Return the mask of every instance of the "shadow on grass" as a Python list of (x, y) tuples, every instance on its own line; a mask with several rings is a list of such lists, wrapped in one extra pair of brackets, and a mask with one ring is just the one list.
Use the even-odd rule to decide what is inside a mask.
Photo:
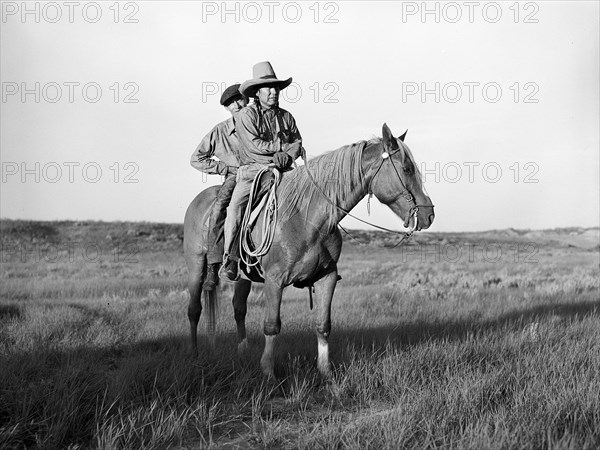
[[(508, 327), (512, 327), (518, 330), (523, 328), (532, 322), (542, 320), (546, 317), (574, 318), (592, 314), (600, 314), (600, 302), (589, 302), (542, 305), (522, 310), (516, 310), (500, 316), (496, 319), (483, 321), (478, 320), (440, 321), (432, 322), (424, 321), (400, 323), (396, 325), (376, 326), (368, 326), (356, 328), (335, 328), (335, 317), (332, 318), (334, 323), (331, 334), (330, 344), (350, 343), (358, 347), (381, 349), (389, 345), (400, 347), (417, 344), (421, 342), (440, 340), (450, 341), (461, 340), (474, 333), (491, 332)], [(189, 339), (187, 335), (146, 340), (118, 346), (118, 351), (110, 348), (82, 348), (64, 351), (89, 357), (91, 353), (129, 355), (133, 356), (138, 353), (155, 352), (175, 352), (190, 356), (188, 346)], [(289, 352), (293, 353), (294, 348), (303, 348), (310, 340), (310, 347), (317, 347), (312, 345), (314, 333), (309, 331), (288, 332), (283, 324), (278, 346), (290, 345)], [(107, 322), (118, 323), (118, 318), (113, 314), (106, 314), (96, 308), (91, 308), (75, 303), (66, 304), (84, 312), (91, 317), (103, 317)], [(0, 319), (21, 319), (21, 310), (17, 304), (0, 305)], [(200, 356), (210, 360), (224, 356), (220, 351), (210, 352), (206, 351), (207, 341), (200, 331), (199, 338)], [(219, 337), (220, 346), (227, 345), (235, 353), (235, 338), (228, 334)], [(262, 348), (262, 330), (249, 330), (251, 341)], [(255, 342), (258, 333), (260, 342)], [(21, 357), (27, 358), (26, 352)], [(12, 353), (12, 358), (19, 355)]]
[[(172, 395), (174, 385), (187, 401), (207, 394), (220, 401), (236, 388), (243, 398), (252, 398), (261, 379), (259, 361), (263, 343), (259, 330), (253, 330), (253, 340), (248, 360), (242, 361), (235, 357), (235, 337), (222, 335), (214, 352), (207, 351), (206, 336), (200, 336), (201, 353), (199, 358), (191, 357), (188, 348), (188, 336), (177, 335), (115, 346), (97, 347), (84, 346), (61, 349), (50, 349), (42, 344), (39, 350), (31, 352), (8, 352), (0, 355), (0, 378), (4, 382), (0, 392), (0, 446), (17, 447), (37, 446), (40, 435), (46, 447), (61, 447), (71, 443), (90, 444), (96, 428), (97, 412), (105, 403), (117, 399), (124, 405), (141, 398)], [(519, 330), (531, 323), (555, 316), (573, 319), (600, 312), (600, 302), (581, 302), (572, 304), (545, 305), (509, 313), (489, 321), (426, 322), (406, 323), (390, 326), (333, 329), (331, 337), (332, 358), (336, 365), (347, 363), (349, 356), (343, 349), (349, 344), (368, 350), (383, 350), (388, 344), (399, 349), (429, 341), (459, 341), (473, 335), (509, 328)], [(316, 354), (316, 340), (312, 331), (286, 332), (285, 326), (277, 345), (276, 375), (283, 378), (292, 366), (284, 361), (283, 353), (300, 360), (300, 366), (313, 367)], [(20, 319), (19, 307), (5, 304), (0, 311), (3, 318)], [(71, 405), (59, 408), (54, 412), (54, 405)], [(94, 317), (98, 310), (86, 311)]]
[(556, 316), (565, 319), (580, 317), (590, 314), (600, 314), (600, 302), (582, 302), (578, 303), (567, 303), (539, 306), (522, 310), (515, 310), (491, 320), (468, 320), (437, 322), (433, 323), (425, 321), (402, 323), (393, 326), (371, 327), (356, 329), (333, 329), (330, 341), (332, 346), (341, 343), (352, 343), (356, 348), (382, 349), (389, 345), (399, 348), (418, 344), (425, 341), (459, 341), (476, 334), (492, 332), (510, 327), (517, 330), (522, 329), (533, 322)]
[[(566, 319), (581, 317), (591, 314), (600, 314), (600, 302), (579, 302), (537, 306), (533, 308), (512, 311), (493, 320), (482, 321), (470, 320), (439, 322), (420, 321), (381, 326), (368, 326), (356, 328), (335, 328), (335, 317), (330, 339), (330, 349), (335, 352), (347, 343), (357, 348), (381, 350), (388, 346), (402, 348), (428, 341), (459, 341), (471, 336), (503, 329), (508, 327), (517, 330), (523, 329), (531, 323), (555, 316)], [(236, 338), (229, 333), (217, 336), (218, 347), (213, 351), (208, 350), (207, 338), (200, 331), (199, 338), (199, 357), (195, 358), (189, 353), (189, 336), (177, 336), (148, 339), (134, 343), (102, 348), (92, 347), (80, 347), (62, 350), (43, 350), (47, 361), (72, 365), (79, 360), (107, 361), (110, 367), (114, 367), (118, 360), (134, 359), (139, 355), (162, 354), (194, 361), (201, 361), (203, 366), (218, 365), (236, 354)], [(277, 343), (278, 351), (300, 356), (316, 356), (316, 340), (312, 331), (286, 331), (284, 324)], [(5, 362), (12, 361), (16, 367), (28, 366), (27, 360), (38, 358), (37, 352), (12, 352), (7, 355), (0, 355)], [(252, 357), (260, 356), (263, 344), (262, 330), (249, 330), (249, 339), (252, 345)], [(0, 319), (21, 319), (21, 312), (18, 305), (0, 305)], [(79, 304), (68, 304), (93, 317), (104, 315), (97, 308), (88, 308)], [(105, 317), (108, 322), (117, 322), (118, 318), (111, 314)]]
[(6, 304), (4, 305), (0, 305), (0, 320), (5, 319), (12, 319), (16, 318), (20, 319), (22, 314), (20, 306), (16, 304)]

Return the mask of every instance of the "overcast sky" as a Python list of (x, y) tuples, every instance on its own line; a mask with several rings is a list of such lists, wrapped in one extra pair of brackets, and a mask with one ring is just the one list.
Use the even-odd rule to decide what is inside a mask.
[[(44, 220), (75, 219), (181, 222), (188, 204), (199, 191), (221, 180), (216, 176), (204, 176), (189, 165), (190, 156), (204, 135), (229, 114), (218, 104), (221, 86), (250, 79), (255, 62), (270, 60), (279, 78), (293, 77), (295, 83), (282, 94), (281, 105), (294, 115), (310, 157), (353, 142), (379, 135), (385, 121), (396, 135), (409, 130), (406, 141), (425, 175), (427, 189), (437, 209), (433, 231), (471, 231), (513, 227), (532, 229), (599, 225), (599, 2), (450, 2), (367, 2), (228, 2), (181, 2), (76, 3), (40, 3), (2, 2), (1, 43), (1, 158), (2, 162), (1, 217)], [(377, 202), (371, 206), (371, 221), (401, 230), (403, 222)], [(367, 219), (364, 201), (353, 212)], [(359, 229), (366, 226), (348, 219), (342, 223)]]

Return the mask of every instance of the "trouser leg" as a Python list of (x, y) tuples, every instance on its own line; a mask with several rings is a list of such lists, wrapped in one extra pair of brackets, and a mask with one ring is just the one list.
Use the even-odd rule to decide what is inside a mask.
[(221, 263), (223, 259), (224, 245), (224, 225), (226, 217), (226, 211), (231, 199), (236, 183), (236, 175), (229, 175), (225, 180), (219, 191), (215, 202), (212, 209), (209, 221), (209, 227), (207, 243), (207, 260), (208, 264), (212, 264)]
[(238, 250), (239, 244), (238, 233), (248, 199), (253, 179), (260, 169), (261, 166), (255, 165), (243, 166), (239, 168), (236, 180), (236, 184), (227, 210), (224, 229), (225, 236), (224, 251), (231, 259), (239, 260)]

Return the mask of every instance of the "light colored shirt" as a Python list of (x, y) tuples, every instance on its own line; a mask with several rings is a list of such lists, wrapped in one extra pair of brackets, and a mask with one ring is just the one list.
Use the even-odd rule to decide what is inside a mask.
[[(203, 172), (210, 174), (220, 174), (219, 166), (223, 166), (223, 163), (229, 167), (236, 168), (240, 165), (238, 157), (241, 145), (235, 126), (234, 118), (232, 117), (217, 124), (202, 140), (194, 152), (191, 158), (191, 165), (195, 168)], [(222, 164), (218, 164), (220, 160)], [(233, 168), (230, 172), (234, 172)], [(214, 159), (216, 157), (219, 161)]]
[(280, 138), (279, 133), (280, 129), (276, 114), (279, 114), (284, 130), (290, 136), (286, 143), (301, 142), (301, 137), (294, 118), (288, 111), (278, 107), (267, 109), (261, 108), (253, 103), (238, 112), (236, 119), (236, 128), (241, 145), (239, 158), (241, 166), (254, 163), (267, 164), (273, 162), (273, 154), (282, 150), (285, 143)]

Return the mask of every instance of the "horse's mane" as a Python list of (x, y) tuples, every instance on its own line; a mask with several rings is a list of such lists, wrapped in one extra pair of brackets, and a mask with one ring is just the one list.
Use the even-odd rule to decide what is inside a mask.
[[(376, 137), (366, 141), (362, 141), (342, 147), (311, 159), (307, 161), (308, 167), (313, 178), (326, 196), (336, 205), (343, 205), (357, 187), (362, 186), (365, 181), (361, 163), (363, 150), (367, 145), (377, 145), (382, 143), (382, 137)], [(278, 188), (279, 216), (280, 220), (287, 221), (297, 214), (303, 214), (298, 219), (306, 222), (309, 210), (317, 205), (317, 201), (322, 200), (323, 195), (310, 179), (306, 171), (306, 166), (301, 166), (296, 169), (285, 173), (282, 182)], [(330, 202), (326, 202), (325, 205), (327, 217), (329, 217), (329, 229), (333, 229), (336, 225), (340, 210)], [(400, 141), (406, 156), (410, 159), (414, 167), (414, 173), (419, 186), (423, 187), (421, 173), (408, 147)]]
[[(364, 182), (361, 163), (362, 149), (368, 144), (364, 141), (360, 141), (307, 160), (308, 169), (313, 178), (326, 196), (336, 205), (342, 205), (350, 196), (352, 192)], [(309, 209), (317, 206), (315, 200), (322, 200), (323, 195), (310, 179), (306, 171), (307, 166), (300, 166), (295, 170), (285, 173), (281, 184), (278, 189), (279, 214), (280, 220), (286, 221), (296, 214), (303, 214), (302, 220), (306, 220)], [(340, 210), (327, 201), (326, 206), (327, 215), (330, 219), (329, 227), (334, 227)]]

